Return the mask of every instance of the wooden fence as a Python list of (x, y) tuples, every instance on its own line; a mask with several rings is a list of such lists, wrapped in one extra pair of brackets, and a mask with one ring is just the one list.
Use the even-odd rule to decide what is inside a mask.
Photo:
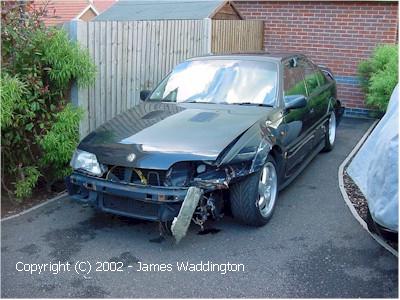
[(254, 20), (239, 21), (235, 20), (212, 20), (212, 28), (211, 51), (216, 53), (231, 52), (243, 52), (263, 50), (264, 39), (264, 25), (262, 21)]
[[(94, 84), (87, 89), (73, 88), (71, 96), (74, 103), (82, 107), (87, 112), (80, 126), (80, 133), (82, 137), (116, 115), (139, 103), (139, 92), (144, 89), (152, 89), (178, 63), (188, 58), (212, 52), (212, 35), (214, 23), (217, 29), (213, 35), (214, 40), (218, 45), (216, 49), (223, 51), (260, 50), (262, 42), (254, 42), (261, 38), (259, 28), (261, 21), (229, 21), (237, 24), (206, 19), (203, 20), (178, 20), (111, 22), (90, 22), (74, 21), (65, 26), (70, 33), (71, 38), (77, 40), (83, 47), (87, 48), (97, 67), (97, 76)], [(234, 40), (231, 44), (227, 42), (230, 36)], [(218, 36), (226, 42), (220, 44)], [(235, 48), (234, 44), (240, 46)], [(228, 32), (224, 36), (224, 31)]]

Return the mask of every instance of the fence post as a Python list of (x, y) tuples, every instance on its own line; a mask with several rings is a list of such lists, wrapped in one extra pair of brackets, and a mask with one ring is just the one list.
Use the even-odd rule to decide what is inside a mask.
[[(88, 88), (79, 88), (75, 80), (71, 86), (70, 96), (72, 104), (83, 109), (84, 115), (80, 123), (79, 128), (79, 132), (80, 138), (82, 138), (89, 133), (88, 114), (89, 114), (88, 105)], [(69, 38), (73, 41), (78, 43), (83, 49), (87, 49), (87, 23), (80, 20), (73, 20), (62, 25), (64, 29), (68, 34)]]
[(212, 45), (212, 20), (209, 18), (205, 18), (204, 21), (204, 52), (205, 54), (209, 54), (211, 53)]
[[(67, 33), (69, 37), (69, 39), (75, 42), (77, 41), (77, 24), (75, 19), (71, 21), (63, 24), (62, 27)], [(79, 105), (78, 100), (78, 89), (75, 80), (72, 84), (70, 93), (71, 101), (72, 104), (77, 106)]]

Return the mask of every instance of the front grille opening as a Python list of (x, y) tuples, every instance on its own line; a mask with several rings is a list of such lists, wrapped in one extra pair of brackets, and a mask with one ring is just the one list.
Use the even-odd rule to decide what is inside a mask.
[(111, 166), (109, 169), (109, 170), (106, 175), (106, 179), (119, 182), (119, 181), (123, 181), (125, 176), (125, 169), (124, 167), (116, 166)]
[(165, 186), (165, 181), (166, 171), (160, 170), (138, 169), (131, 168), (119, 166), (109, 166), (109, 170), (105, 176), (105, 179), (116, 182), (130, 183), (147, 185), (158, 186)]
[(147, 180), (149, 185), (159, 186), (161, 185), (160, 178), (159, 174), (158, 173), (153, 171), (149, 171), (148, 173)]

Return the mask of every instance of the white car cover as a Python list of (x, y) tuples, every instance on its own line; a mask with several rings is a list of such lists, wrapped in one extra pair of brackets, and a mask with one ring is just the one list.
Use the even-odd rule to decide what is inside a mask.
[(399, 103), (398, 84), (392, 94), (386, 113), (372, 132), (366, 141), (355, 156), (348, 168), (348, 173), (366, 197), (371, 215), (374, 221), (378, 224), (391, 230), (398, 232), (398, 132), (398, 115)]

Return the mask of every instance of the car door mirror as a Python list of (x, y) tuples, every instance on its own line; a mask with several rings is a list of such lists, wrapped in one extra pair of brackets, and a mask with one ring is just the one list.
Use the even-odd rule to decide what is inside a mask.
[(150, 94), (152, 92), (149, 90), (144, 90), (140, 91), (140, 99), (143, 101), (145, 101)]
[(303, 108), (307, 106), (307, 101), (305, 96), (303, 95), (291, 95), (289, 96), (285, 96), (284, 98), (285, 106), (286, 110), (296, 109)]

